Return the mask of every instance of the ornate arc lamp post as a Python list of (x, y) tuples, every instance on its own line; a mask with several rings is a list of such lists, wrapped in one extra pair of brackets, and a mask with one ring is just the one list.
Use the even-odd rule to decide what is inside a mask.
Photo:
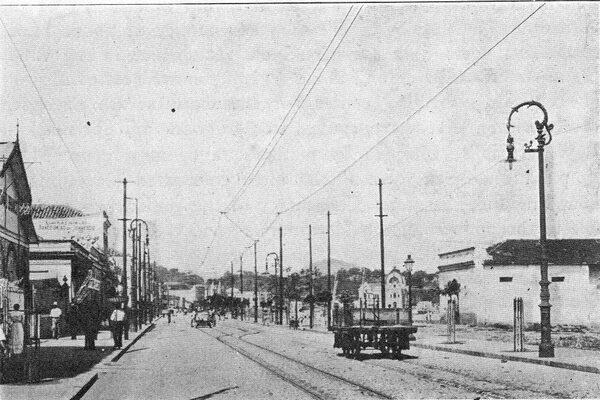
[(554, 127), (553, 124), (548, 124), (548, 115), (544, 106), (540, 103), (536, 101), (527, 101), (513, 107), (509, 115), (507, 125), (508, 132), (507, 143), (507, 161), (512, 167), (512, 162), (517, 161), (514, 157), (514, 147), (513, 143), (514, 139), (511, 135), (511, 128), (515, 126), (511, 124), (512, 117), (516, 113), (523, 107), (537, 107), (542, 111), (543, 115), (542, 121), (536, 120), (535, 125), (537, 133), (537, 148), (532, 148), (533, 142), (525, 143), (525, 153), (538, 153), (539, 187), (540, 231), (540, 263), (541, 279), (539, 283), (541, 288), (540, 295), (540, 309), (541, 341), (539, 347), (539, 357), (554, 357), (554, 347), (551, 340), (551, 327), (550, 310), (551, 310), (548, 274), (548, 260), (546, 244), (546, 226), (545, 203), (544, 176), (544, 147), (550, 144), (552, 139), (551, 131)]

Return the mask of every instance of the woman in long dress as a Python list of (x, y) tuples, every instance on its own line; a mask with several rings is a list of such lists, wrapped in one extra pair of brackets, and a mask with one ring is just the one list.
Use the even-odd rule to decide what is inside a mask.
[(24, 313), (20, 309), (20, 304), (14, 304), (14, 310), (9, 313), (8, 321), (10, 325), (10, 332), (8, 344), (9, 349), (9, 353), (15, 355), (23, 353), (24, 341), (24, 331), (23, 327), (24, 317)]

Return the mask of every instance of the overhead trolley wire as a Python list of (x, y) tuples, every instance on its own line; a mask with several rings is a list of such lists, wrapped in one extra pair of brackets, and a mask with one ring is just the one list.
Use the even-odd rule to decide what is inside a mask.
[[(354, 6), (351, 6), (325, 49), (290, 107), (257, 161), (237, 192), (227, 206), (225, 210), (230, 211), (254, 180), (277, 145), (291, 124), (307, 98), (325, 70), (338, 49), (362, 8), (362, 5), (343, 35), (309, 89), (292, 115), (292, 110), (298, 103), (309, 83), (321, 65), (323, 60), (346, 22)], [(292, 116), (283, 130), (282, 129), (291, 113)]]
[[(225, 209), (225, 214), (221, 214), (226, 216), (241, 232), (251, 240), (255, 240), (237, 224), (230, 219), (226, 214), (226, 212), (230, 211), (256, 177), (275, 148), (283, 135), (292, 123), (294, 118), (315, 86), (318, 81), (339, 47), (362, 9), (362, 5), (345, 31), (341, 39), (338, 43), (302, 100), (299, 100), (325, 58), (346, 22), (355, 6), (351, 6), (314, 67), (295, 99), (282, 120), (259, 158), (239, 189), (233, 197)], [(278, 213), (259, 238), (262, 238), (271, 228), (280, 215)], [(216, 236), (216, 233), (212, 239), (210, 248), (208, 248), (201, 266), (204, 264), (209, 254)], [(282, 129), (295, 106), (300, 102), (300, 104), (295, 111), (283, 130)], [(272, 148), (269, 147), (276, 141)]]
[(451, 80), (407, 117), (398, 125), (386, 134), (348, 165), (323, 184), (298, 201), (278, 213), (260, 237), (264, 236), (271, 228), (280, 215), (288, 212), (298, 207), (330, 185), (368, 155), (376, 148), (384, 142), (435, 100), (457, 81), (469, 71), (491, 52), (509, 37), (513, 33), (545, 6), (545, 3), (538, 7), (488, 49)]
[(546, 4), (542, 4), (531, 13), (522, 21), (512, 29), (492, 46), (449, 82), (440, 89), (436, 94), (431, 97), (406, 118), (398, 125), (381, 138), (366, 151), (326, 182), (303, 198), (285, 209), (280, 213), (286, 213), (299, 206), (308, 200), (335, 181), (379, 146), (415, 116), (429, 105), (435, 100), (453, 84), (470, 70), (528, 20), (542, 8)]
[[(398, 125), (381, 138), (366, 151), (326, 182), (303, 198), (278, 213), (269, 226), (263, 233), (263, 237), (272, 226), (277, 218), (282, 214), (290, 211), (296, 208), (330, 185), (369, 154), (420, 112), (424, 109), (436, 99), (452, 85), (470, 70), (519, 28), (539, 11), (545, 4), (538, 7), (506, 34), (468, 66), (439, 90), (436, 94), (431, 97)], [(493, 165), (497, 165), (496, 161)]]
[(210, 243), (206, 250), (205, 254), (202, 261), (199, 267), (203, 267), (212, 249), (215, 240), (219, 230), (221, 223), (222, 215), (224, 214), (220, 214), (217, 222), (217, 226), (215, 230), (213, 231), (213, 235)]
[(240, 225), (231, 219), (227, 214), (228, 213), (223, 213), (228, 220), (243, 234), (247, 237), (252, 240), (254, 240), (254, 238), (250, 235), (243, 229), (242, 229)]
[[(326, 62), (325, 66), (323, 68), (320, 72), (315, 80), (302, 100), (300, 104), (293, 114), (284, 130), (277, 138), (276, 142), (267, 155), (264, 159), (261, 168), (266, 162), (275, 149), (278, 143), (292, 123), (298, 113), (301, 109), (304, 103), (315, 86), (323, 73), (331, 61), (334, 55), (344, 40), (355, 21), (362, 10), (362, 5), (354, 16), (351, 22), (346, 29), (342, 37), (336, 46), (331, 55)], [(253, 179), (257, 176), (258, 172), (255, 174)]]
[(81, 174), (80, 169), (74, 159), (71, 150), (60, 131), (35, 81), (25, 61), (14, 40), (3, 19), (0, 17), (0, 22), (2, 25), (27, 75), (52, 125), (56, 134), (66, 150), (69, 159), (73, 165), (81, 181), (85, 183), (85, 180)]

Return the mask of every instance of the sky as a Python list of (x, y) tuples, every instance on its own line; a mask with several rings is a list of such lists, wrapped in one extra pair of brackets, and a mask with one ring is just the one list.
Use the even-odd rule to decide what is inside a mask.
[[(91, 213), (106, 209), (112, 219), (111, 238), (117, 250), (121, 248), (122, 180), (128, 178), (128, 196), (139, 199), (139, 217), (151, 222), (152, 256), (166, 267), (190, 271), (206, 277), (221, 276), (242, 253), (244, 269), (254, 266), (251, 245), (256, 238), (259, 268), (264, 268), (265, 254), (279, 250), (279, 227), (283, 228), (284, 266), (297, 270), (309, 265), (308, 226), (312, 224), (313, 260), (326, 258), (326, 213), (331, 212), (331, 257), (372, 269), (380, 267), (377, 179), (382, 179), (387, 270), (401, 265), (409, 253), (416, 262), (414, 268), (434, 272), (439, 264), (437, 253), (509, 239), (539, 237), (537, 156), (523, 153), (522, 144), (534, 138), (539, 109), (523, 109), (513, 117), (517, 164), (506, 165), (506, 124), (511, 108), (530, 99), (543, 103), (554, 126), (552, 142), (545, 150), (548, 238), (599, 238), (598, 43), (598, 4), (576, 3), (545, 3), (520, 3), (313, 5), (0, 7), (0, 140), (15, 140), (17, 119), (34, 202), (67, 204)], [(243, 184), (265, 149), (274, 149), (248, 185)], [(305, 100), (292, 107), (298, 93), (308, 93)], [(135, 213), (135, 201), (129, 201), (128, 215)], [(267, 146), (275, 134), (277, 147)], [(231, 203), (241, 187), (245, 190)]]

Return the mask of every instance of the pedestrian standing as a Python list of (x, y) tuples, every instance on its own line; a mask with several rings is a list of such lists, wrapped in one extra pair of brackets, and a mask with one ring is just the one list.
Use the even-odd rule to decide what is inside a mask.
[(58, 307), (58, 303), (56, 301), (53, 303), (54, 307), (50, 310), (51, 322), (52, 336), (54, 339), (58, 339), (60, 335), (60, 330), (59, 326), (61, 317), (62, 315), (62, 310)]
[(3, 329), (3, 324), (2, 317), (3, 315), (0, 311), (0, 384), (3, 383), (4, 377), (5, 365), (5, 361), (7, 349), (6, 342), (6, 337), (5, 333)]
[(71, 304), (68, 309), (66, 315), (66, 321), (71, 338), (71, 340), (77, 340), (78, 324), (79, 319), (78, 314), (78, 309), (75, 304)]
[(20, 309), (20, 304), (14, 304), (13, 309), (9, 314), (10, 333), (9, 338), (9, 353), (13, 355), (18, 355), (23, 352), (24, 344), (24, 331), (23, 327), (24, 317), (24, 313)]
[(80, 324), (83, 328), (85, 337), (85, 341), (84, 350), (95, 350), (95, 342), (99, 323), (98, 308), (94, 301), (89, 303), (81, 305), (79, 309)]
[(110, 322), (112, 325), (113, 331), (114, 349), (121, 349), (122, 343), (123, 330), (125, 322), (125, 312), (121, 308), (121, 304), (117, 302), (116, 308), (113, 312), (110, 317)]
[(196, 320), (197, 313), (198, 313), (196, 309), (194, 308), (192, 312), (191, 323), (191, 327), (194, 327)]

